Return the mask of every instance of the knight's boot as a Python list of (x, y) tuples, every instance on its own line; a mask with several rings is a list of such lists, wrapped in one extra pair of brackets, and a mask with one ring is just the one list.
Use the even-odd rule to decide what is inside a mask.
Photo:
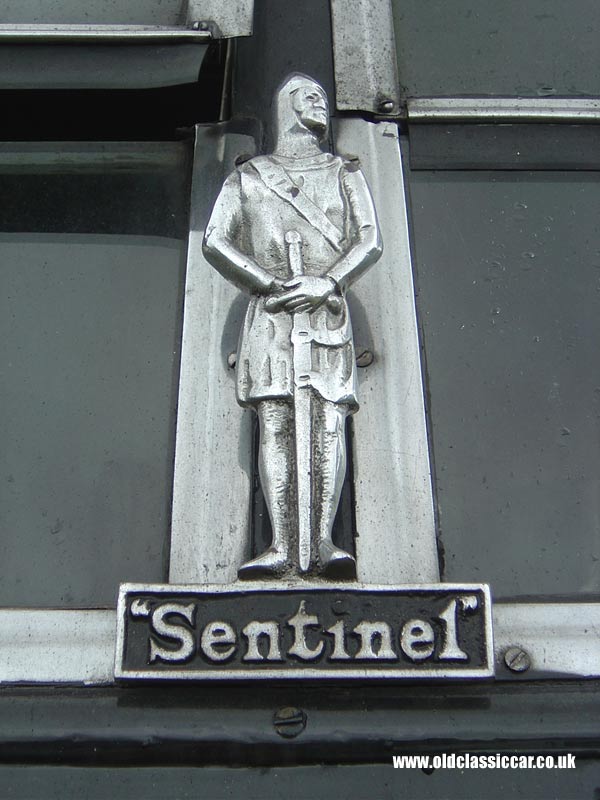
[(334, 545), (330, 537), (328, 536), (320, 541), (318, 547), (319, 571), (324, 577), (345, 580), (356, 578), (356, 563), (354, 558), (350, 554)]
[(276, 576), (286, 571), (289, 565), (289, 555), (287, 547), (277, 546), (274, 542), (264, 553), (242, 565), (238, 571), (238, 578), (246, 580), (251, 580), (263, 577)]

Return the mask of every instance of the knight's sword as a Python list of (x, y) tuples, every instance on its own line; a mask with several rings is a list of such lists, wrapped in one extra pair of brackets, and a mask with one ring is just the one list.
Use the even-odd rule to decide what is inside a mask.
[[(294, 312), (291, 339), (293, 354), (294, 390), (293, 404), (294, 414), (297, 504), (299, 571), (306, 572), (310, 569), (311, 549), (312, 489), (311, 467), (312, 451), (311, 388), (310, 376), (312, 365), (312, 339), (309, 312)], [(291, 276), (298, 277), (304, 274), (301, 235), (292, 229), (285, 234), (285, 240), (288, 250), (288, 258)]]

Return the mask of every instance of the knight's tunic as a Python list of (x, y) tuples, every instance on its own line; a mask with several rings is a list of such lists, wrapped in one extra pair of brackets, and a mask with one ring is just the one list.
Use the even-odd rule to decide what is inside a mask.
[[(345, 180), (351, 169), (341, 158), (324, 153), (314, 157), (301, 159), (286, 159), (271, 155), (252, 159), (241, 166), (228, 178), (227, 203), (238, 203), (234, 214), (229, 213), (229, 220), (236, 220), (227, 236), (238, 250), (250, 256), (271, 275), (284, 279), (292, 278), (284, 235), (291, 230), (300, 233), (305, 275), (327, 276), (330, 269), (352, 245), (356, 228)], [(240, 338), (237, 361), (237, 398), (241, 405), (255, 405), (262, 399), (293, 398), (294, 386), (293, 348), (291, 341), (294, 314), (286, 311), (270, 312), (266, 308), (267, 295), (254, 295), (250, 301)], [(309, 315), (312, 365), (308, 380), (302, 381), (327, 401), (349, 405), (351, 411), (357, 409), (356, 372), (351, 325), (346, 298), (339, 291), (337, 308), (332, 310), (325, 303)], [(219, 197), (213, 216), (218, 215)]]

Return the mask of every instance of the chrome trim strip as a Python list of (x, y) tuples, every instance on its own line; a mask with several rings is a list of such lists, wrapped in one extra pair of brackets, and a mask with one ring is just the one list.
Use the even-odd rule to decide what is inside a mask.
[(337, 109), (347, 111), (366, 111), (388, 116), (398, 114), (400, 101), (395, 42), (391, 0), (331, 0), (331, 10), (336, 97)]
[(1, 23), (0, 28), (0, 43), (26, 42), (31, 43), (89, 42), (94, 43), (149, 42), (172, 40), (179, 41), (184, 40), (202, 43), (210, 41), (211, 31), (180, 27), (133, 25), (121, 25), (53, 24), (13, 24)]
[(523, 649), (531, 662), (529, 669), (518, 674), (523, 679), (535, 679), (567, 677), (600, 677), (600, 604), (586, 603), (528, 603), (524, 604), (497, 604), (493, 606), (494, 640), (497, 680), (517, 677), (508, 670), (504, 662), (504, 654), (509, 647), (519, 647)]
[[(186, 281), (174, 477), (169, 581), (173, 583), (228, 583), (237, 580), (237, 569), (250, 555), (250, 497), (252, 473), (252, 412), (241, 408), (236, 402), (234, 372), (227, 364), (228, 353), (223, 351), (224, 331), (231, 331), (236, 325), (230, 314), (241, 313), (247, 304), (240, 291), (224, 280), (201, 255), (204, 227), (224, 179), (234, 167), (235, 158), (244, 153), (254, 155), (255, 141), (248, 136), (224, 134), (221, 125), (197, 126), (191, 198), (191, 214)], [(231, 350), (235, 351), (237, 329), (233, 334)]]
[[(38, 683), (102, 685), (114, 683), (114, 658), (117, 641), (117, 615), (114, 609), (106, 610), (1, 609), (0, 614), (0, 684), (34, 684)], [(584, 603), (496, 603), (492, 608), (497, 681), (518, 680), (554, 680), (564, 678), (600, 678), (600, 604)], [(504, 653), (511, 646), (523, 647), (531, 661), (531, 668), (517, 675), (509, 671), (504, 664)], [(218, 591), (230, 591), (233, 586), (221, 586)]]
[(459, 123), (494, 122), (545, 122), (579, 124), (600, 122), (600, 98), (505, 98), (481, 97), (477, 98), (422, 97), (409, 99), (407, 105), (409, 123), (433, 123), (442, 121)]
[(20, 174), (45, 174), (57, 172), (61, 174), (89, 172), (96, 173), (100, 170), (104, 173), (131, 173), (137, 170), (147, 170), (150, 166), (160, 169), (172, 169), (181, 168), (187, 152), (184, 144), (174, 142), (15, 142), (0, 142), (0, 174), (16, 172)]
[(89, 685), (108, 684), (114, 682), (114, 652), (116, 644), (116, 618), (113, 610), (0, 609), (0, 683), (8, 684), (29, 683), (81, 683)]
[(439, 581), (439, 570), (415, 302), (403, 176), (397, 126), (389, 121), (375, 124), (359, 119), (345, 118), (337, 121), (335, 142), (338, 154), (358, 159), (369, 184), (377, 209), (383, 242), (383, 254), (380, 261), (362, 278), (356, 298), (349, 296), (357, 351), (364, 345), (374, 353), (374, 361), (358, 371), (361, 408), (353, 418), (354, 487), (357, 531), (356, 547), (358, 579), (366, 583), (398, 584)]

